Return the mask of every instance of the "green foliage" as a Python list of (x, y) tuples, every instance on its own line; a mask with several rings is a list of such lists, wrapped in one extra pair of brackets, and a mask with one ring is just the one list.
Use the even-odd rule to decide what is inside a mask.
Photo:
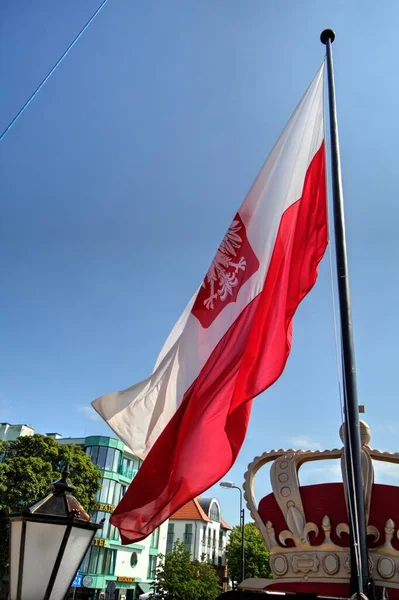
[(52, 438), (37, 434), (33, 436), (24, 436), (12, 441), (0, 443), (0, 454), (2, 458), (0, 464), (0, 541), (0, 576), (7, 571), (8, 561), (8, 513), (19, 512), (24, 504), (32, 504), (48, 493), (51, 483), (60, 478), (60, 473), (64, 465), (69, 463), (71, 472), (71, 481), (76, 487), (74, 494), (86, 510), (94, 509), (96, 504), (95, 494), (101, 488), (101, 472), (79, 446), (59, 444)]
[(219, 596), (222, 590), (215, 570), (209, 562), (203, 562), (195, 561), (193, 565), (196, 571), (197, 580), (198, 598), (200, 600), (213, 600)]
[(175, 542), (173, 551), (165, 556), (160, 555), (161, 562), (157, 569), (155, 578), (154, 587), (156, 593), (161, 597), (166, 596), (168, 600), (214, 600), (221, 592), (216, 572), (212, 566), (208, 563), (196, 561), (193, 564), (190, 560), (190, 553), (184, 550), (184, 543), (180, 542)]
[[(266, 578), (271, 576), (269, 557), (269, 553), (262, 539), (259, 531), (254, 523), (247, 523), (244, 528), (245, 540), (244, 546), (245, 552), (245, 578), (255, 578), (259, 577)], [(229, 576), (234, 581), (240, 581), (241, 577), (241, 541), (242, 539), (240, 526), (234, 526), (230, 534), (229, 543), (227, 547), (227, 556)]]

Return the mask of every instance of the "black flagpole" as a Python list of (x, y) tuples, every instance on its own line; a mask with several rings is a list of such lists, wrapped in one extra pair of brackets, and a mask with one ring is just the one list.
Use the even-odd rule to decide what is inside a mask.
[(366, 524), (361, 459), (361, 447), (353, 334), (345, 232), (343, 197), (336, 106), (332, 50), (332, 43), (335, 38), (335, 33), (327, 28), (320, 35), (321, 42), (326, 46), (330, 126), (331, 146), (333, 205), (337, 271), (341, 330), (345, 417), (345, 439), (344, 443), (348, 482), (348, 501), (350, 509), (351, 583), (351, 593), (361, 593), (369, 595), (368, 585), (369, 581)]

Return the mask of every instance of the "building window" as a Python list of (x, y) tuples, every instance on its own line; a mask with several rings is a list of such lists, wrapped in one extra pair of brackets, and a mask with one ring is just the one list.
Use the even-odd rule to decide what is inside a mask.
[(101, 488), (97, 493), (97, 498), (99, 502), (103, 503), (107, 503), (110, 480), (108, 479), (103, 479), (101, 483)]
[(119, 471), (120, 474), (131, 479), (136, 475), (141, 463), (140, 459), (130, 459), (124, 456), (122, 463), (120, 464)]
[(119, 541), (119, 532), (118, 528), (111, 524), (109, 522), (110, 515), (108, 515), (108, 521), (109, 527), (108, 532), (108, 536), (102, 536), (104, 537), (108, 537), (110, 540)]
[(97, 536), (99, 537), (106, 538), (111, 537), (110, 534), (110, 522), (109, 524), (110, 513), (109, 513), (102, 511), (97, 511), (92, 514), (92, 521), (98, 523), (99, 523), (104, 519), (105, 519), (102, 530), (98, 530), (98, 532)]
[(120, 502), (124, 495), (126, 491), (127, 486), (122, 484), (121, 483), (120, 489), (120, 493), (119, 502)]
[(159, 545), (159, 541), (160, 531), (158, 527), (152, 534), (151, 539), (150, 546), (157, 549)]
[(91, 458), (93, 463), (96, 464), (97, 464), (98, 455), (99, 447), (97, 446), (92, 446), (94, 447), (90, 447), (86, 448), (86, 452)]
[(108, 448), (105, 460), (104, 469), (117, 473), (119, 468), (121, 453), (118, 449)]
[(216, 546), (216, 530), (213, 530), (213, 535), (212, 546), (215, 550)]
[(130, 471), (130, 460), (124, 457), (120, 466), (119, 472), (120, 472), (123, 476), (128, 477), (130, 476), (129, 469)]
[(223, 549), (223, 532), (221, 529), (219, 532), (219, 549)]
[(112, 471), (113, 464), (115, 453), (115, 449), (113, 448), (108, 448), (108, 449), (105, 460), (105, 464), (104, 468), (107, 470)]
[(191, 554), (192, 538), (192, 524), (186, 524), (185, 527), (184, 537), (185, 551), (190, 552)]
[(220, 513), (219, 508), (216, 502), (213, 502), (211, 506), (210, 513), (210, 517), (212, 521), (219, 522), (220, 520)]
[(97, 547), (92, 547), (90, 550), (90, 555), (88, 565), (88, 572), (91, 573), (97, 573), (98, 559), (99, 559), (100, 551), (103, 548)]
[(117, 473), (119, 470), (119, 466), (121, 455), (121, 451), (113, 448), (109, 448), (104, 446), (90, 446), (86, 448), (86, 452), (91, 458), (93, 463), (97, 465), (100, 469), (112, 471)]
[(148, 571), (147, 575), (147, 579), (154, 579), (155, 577), (156, 571), (156, 567), (157, 557), (152, 555), (150, 555), (149, 558)]
[(211, 546), (211, 531), (209, 528), (208, 533), (208, 541), (207, 545), (209, 549)]
[(89, 550), (84, 559), (81, 566), (81, 571), (85, 573), (101, 575), (114, 575), (116, 556), (116, 550), (112, 550), (107, 548), (92, 546)]
[(220, 555), (218, 558), (218, 565), (221, 566), (222, 566), (222, 558)]
[(115, 450), (114, 458), (113, 460), (112, 471), (116, 473), (118, 473), (119, 469), (119, 466), (121, 459), (122, 454), (120, 450)]
[(116, 550), (113, 550), (101, 548), (99, 549), (104, 550), (104, 558), (103, 565), (102, 574), (107, 575), (114, 575), (116, 556)]
[(119, 541), (120, 539), (119, 531), (118, 528), (112, 525), (110, 525), (110, 527), (109, 538), (115, 541)]
[(174, 537), (174, 524), (169, 522), (168, 527), (167, 540), (166, 553), (170, 553), (173, 551)]
[(119, 502), (121, 498), (121, 484), (113, 480), (106, 478), (102, 479), (102, 486), (101, 490), (97, 494), (97, 498), (100, 503), (105, 504), (109, 504), (115, 507)]
[(202, 541), (203, 551), (205, 551), (206, 541), (206, 525), (204, 525), (203, 528)]
[(106, 447), (101, 446), (100, 448), (99, 446), (98, 453), (97, 464), (101, 470), (105, 468), (106, 457), (108, 448)]
[(120, 499), (120, 495), (121, 493), (120, 488), (121, 490), (121, 484), (117, 482), (116, 481), (114, 489), (113, 498), (111, 502), (110, 503), (115, 506), (119, 503)]
[(136, 552), (132, 552), (130, 559), (130, 564), (132, 568), (136, 567), (136, 566), (138, 562), (138, 556)]
[(114, 480), (110, 480), (108, 493), (107, 498), (105, 501), (105, 502), (113, 505), (114, 499), (116, 482)]
[(86, 573), (90, 572), (88, 570), (90, 555), (91, 548), (90, 547), (88, 551), (87, 551), (85, 556), (83, 560), (80, 568), (82, 573)]

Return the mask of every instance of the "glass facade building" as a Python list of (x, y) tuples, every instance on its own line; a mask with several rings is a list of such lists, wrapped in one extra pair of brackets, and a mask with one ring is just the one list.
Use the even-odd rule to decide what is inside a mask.
[(160, 529), (158, 529), (148, 538), (137, 544), (122, 546), (118, 530), (110, 522), (110, 516), (122, 498), (141, 465), (141, 461), (128, 450), (119, 439), (103, 436), (91, 436), (84, 438), (61, 438), (56, 441), (65, 444), (78, 444), (98, 467), (102, 473), (102, 485), (97, 495), (97, 510), (92, 513), (92, 520), (96, 522), (104, 521), (103, 527), (95, 538), (80, 567), (81, 585), (71, 589), (67, 600), (105, 600), (107, 587), (113, 581), (116, 587), (114, 600), (136, 600), (141, 593), (149, 591), (157, 564), (158, 553), (164, 553), (166, 544), (166, 525), (164, 546), (160, 548)]

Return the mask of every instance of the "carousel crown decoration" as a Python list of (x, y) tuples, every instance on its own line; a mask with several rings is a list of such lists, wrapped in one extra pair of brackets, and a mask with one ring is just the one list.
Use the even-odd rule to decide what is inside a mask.
[[(255, 458), (245, 474), (244, 490), (248, 508), (270, 553), (272, 579), (247, 579), (239, 586), (246, 589), (264, 589), (271, 586), (282, 591), (290, 591), (295, 583), (328, 583), (349, 584), (351, 567), (350, 560), (347, 490), (347, 475), (344, 448), (328, 450), (273, 450)], [(399, 540), (399, 532), (391, 515), (383, 513), (379, 518), (380, 524), (379, 529), (374, 522), (369, 522), (373, 493), (375, 493), (373, 460), (399, 464), (399, 453), (383, 452), (368, 446), (371, 438), (369, 426), (363, 421), (359, 421), (362, 447), (362, 470), (369, 550), (369, 571), (376, 585), (399, 589)], [(300, 487), (298, 471), (305, 462), (340, 459), (342, 473), (345, 514), (339, 515), (340, 523), (335, 515), (323, 513), (323, 498), (318, 491), (324, 484)], [(257, 471), (271, 461), (270, 477), (273, 493), (262, 500), (266, 502), (261, 516), (254, 494), (254, 484)], [(304, 507), (303, 497), (306, 487), (311, 488), (314, 513), (320, 515), (319, 523), (308, 519)], [(399, 515), (399, 489), (392, 486), (379, 486), (395, 490)], [(286, 525), (278, 531), (272, 518)], [(343, 425), (339, 434), (343, 442)], [(268, 506), (271, 513), (269, 520), (267, 513)], [(339, 486), (342, 497), (342, 484), (334, 484)]]

